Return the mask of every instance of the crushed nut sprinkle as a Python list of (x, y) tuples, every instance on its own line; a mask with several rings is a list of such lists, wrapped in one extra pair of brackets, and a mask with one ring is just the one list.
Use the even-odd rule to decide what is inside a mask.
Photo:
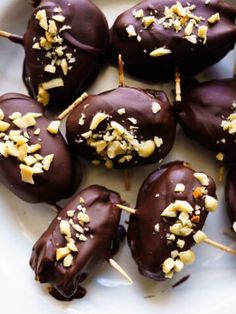
[(236, 134), (236, 112), (234, 108), (234, 112), (228, 116), (224, 121), (223, 119), (221, 123), (221, 127), (222, 127), (225, 132), (226, 130), (229, 134), (233, 135)]
[[(118, 161), (120, 163), (128, 162), (135, 158), (135, 154), (140, 157), (147, 158), (153, 154), (156, 148), (160, 148), (163, 144), (163, 139), (156, 136), (152, 139), (144, 140), (139, 140), (137, 136), (138, 122), (135, 118), (131, 117), (127, 117), (127, 121), (131, 124), (129, 131), (125, 128), (119, 123), (110, 119), (112, 118), (108, 114), (101, 112), (96, 113), (91, 122), (89, 128), (90, 130), (82, 134), (80, 138), (76, 139), (76, 142), (80, 143), (82, 139), (82, 141), (86, 140), (87, 145), (94, 148), (103, 161), (104, 161), (107, 168), (113, 168), (113, 158), (119, 158)], [(103, 130), (97, 130), (102, 122), (104, 126)], [(122, 111), (122, 115), (126, 113)], [(98, 161), (94, 162), (97, 164)]]
[(89, 231), (89, 228), (85, 225), (89, 223), (90, 219), (86, 211), (85, 202), (83, 198), (81, 198), (78, 205), (75, 209), (67, 211), (65, 219), (60, 219), (59, 226), (60, 233), (64, 238), (66, 242), (65, 246), (56, 249), (56, 261), (62, 260), (62, 265), (66, 268), (72, 266), (74, 257), (75, 254), (79, 254), (79, 250), (77, 246), (78, 241), (84, 242), (87, 241), (87, 237), (84, 233)]
[[(44, 35), (39, 38), (34, 38), (32, 48), (36, 50), (40, 50), (45, 52), (45, 55), (48, 60), (48, 64), (44, 64), (44, 71), (53, 75), (53, 74), (58, 76), (49, 81), (40, 83), (38, 87), (38, 91), (37, 100), (41, 103), (46, 106), (50, 100), (50, 96), (47, 90), (56, 88), (64, 86), (63, 76), (67, 76), (69, 71), (71, 71), (73, 67), (72, 64), (76, 62), (75, 51), (70, 49), (65, 43), (63, 36), (61, 35), (63, 31), (65, 31), (72, 28), (68, 25), (61, 25), (65, 22), (66, 18), (62, 13), (62, 8), (54, 8), (54, 15), (50, 18), (48, 18), (46, 9), (39, 10), (35, 15), (35, 18), (38, 22), (40, 26), (44, 31)], [(38, 61), (42, 63), (43, 61), (39, 55)], [(61, 72), (61, 74), (57, 74)]]
[[(1, 141), (0, 144), (0, 155), (6, 158), (11, 156), (16, 158), (19, 162), (19, 169), (22, 181), (29, 184), (35, 184), (34, 180), (34, 176), (42, 173), (45, 171), (49, 171), (54, 158), (54, 154), (50, 154), (46, 156), (42, 156), (37, 153), (41, 148), (41, 144), (38, 143), (34, 144), (28, 144), (31, 137), (27, 131), (28, 128), (36, 128), (32, 133), (36, 137), (40, 135), (40, 128), (37, 128), (37, 120), (43, 115), (39, 113), (30, 112), (24, 115), (18, 112), (14, 112), (8, 118), (12, 121), (10, 123), (0, 120)], [(1, 109), (0, 115), (4, 118), (4, 114)], [(12, 127), (17, 129), (9, 129)]]

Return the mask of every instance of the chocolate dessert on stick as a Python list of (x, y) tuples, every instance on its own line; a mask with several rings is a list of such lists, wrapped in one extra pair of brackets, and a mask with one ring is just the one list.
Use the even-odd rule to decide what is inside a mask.
[(29, 21), (26, 32), (23, 37), (2, 31), (0, 32), (0, 36), (5, 37), (16, 43), (22, 44), (25, 50), (25, 56), (23, 78), (30, 95), (41, 103), (49, 108), (59, 109), (67, 106), (74, 101), (87, 82), (91, 80), (95, 75), (100, 67), (105, 56), (109, 40), (109, 34), (107, 22), (102, 12), (93, 3), (88, 0), (70, 0), (69, 2), (65, 0), (42, 0), (39, 5), (34, 11)]
[(134, 75), (150, 80), (159, 80), (173, 77), (177, 66), (182, 75), (191, 75), (217, 62), (225, 56), (229, 51), (233, 49), (236, 41), (236, 27), (235, 23), (236, 13), (236, 8), (220, 0), (213, 0), (209, 1), (201, 0), (183, 1), (169, 0), (147, 0), (139, 3), (118, 16), (111, 29), (111, 50), (112, 58), (115, 60), (118, 54), (121, 53), (125, 63), (125, 68)]
[(76, 297), (81, 297), (87, 292), (79, 286), (87, 277), (92, 272), (102, 263), (106, 261), (117, 270), (131, 282), (132, 281), (125, 271), (112, 259), (112, 243), (117, 230), (120, 218), (120, 210), (114, 205), (122, 203), (119, 194), (98, 185), (93, 185), (84, 189), (77, 194), (72, 199), (59, 213), (33, 247), (30, 264), (35, 273), (36, 280), (42, 283), (49, 283), (52, 287), (51, 294), (61, 300), (70, 300)]
[(34, 100), (27, 96), (15, 93), (9, 93), (0, 97), (0, 168), (1, 182), (16, 195), (25, 201), (35, 203), (41, 202), (54, 203), (62, 199), (70, 196), (74, 193), (82, 178), (82, 170), (79, 164), (76, 167), (69, 149), (64, 139), (59, 130), (60, 122), (59, 120), (52, 121), (43, 116), (43, 107)]

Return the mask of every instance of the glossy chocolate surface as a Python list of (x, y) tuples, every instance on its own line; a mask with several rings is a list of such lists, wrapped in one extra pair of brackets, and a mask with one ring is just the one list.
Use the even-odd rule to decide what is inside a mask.
[[(98, 160), (103, 162), (107, 159), (108, 154), (103, 158), (102, 153), (97, 153), (95, 148), (88, 144), (87, 139), (83, 138), (83, 134), (89, 131), (92, 120), (96, 114), (100, 112), (107, 114), (109, 117), (100, 123), (93, 134), (106, 134), (107, 125), (113, 121), (118, 122), (127, 131), (134, 134), (136, 140), (141, 141), (153, 140), (156, 136), (164, 142), (159, 147), (154, 145), (154, 151), (149, 157), (141, 157), (135, 148), (130, 152), (127, 150), (119, 154), (113, 158), (108, 158), (112, 163), (114, 168), (126, 168), (141, 164), (148, 164), (156, 162), (166, 156), (172, 147), (175, 135), (176, 123), (171, 106), (165, 93), (161, 91), (149, 90), (145, 90), (127, 87), (119, 87), (119, 88), (96, 95), (89, 96), (84, 102), (74, 109), (67, 120), (66, 129), (66, 135), (70, 146), (75, 154), (90, 160)], [(159, 107), (158, 112), (153, 113), (153, 103), (157, 103)], [(131, 160), (124, 160), (123, 156), (131, 156)]]
[[(176, 103), (175, 108), (178, 119), (184, 130), (187, 136), (195, 140), (216, 154), (221, 153), (223, 154), (223, 161), (236, 161), (236, 133), (233, 129), (233, 115), (236, 111), (236, 79), (223, 79), (221, 80), (213, 80), (197, 84), (190, 88), (182, 92), (182, 103)], [(228, 129), (224, 130), (222, 124), (229, 120), (230, 115), (232, 118), (231, 125)]]
[[(177, 67), (182, 74), (193, 74), (217, 62), (227, 54), (233, 48), (236, 41), (236, 28), (235, 24), (236, 12), (236, 8), (220, 0), (211, 0), (207, 5), (205, 0), (180, 1), (184, 8), (188, 3), (197, 7), (191, 12), (198, 17), (206, 18), (204, 21), (197, 22), (196, 26), (190, 36), (198, 34), (198, 26), (208, 26), (206, 42), (198, 37), (196, 43), (191, 42), (185, 38), (186, 23), (179, 32), (162, 24), (169, 20), (163, 22), (165, 7), (170, 7), (178, 1), (170, 0), (147, 0), (140, 3), (121, 14), (116, 20), (111, 30), (112, 54), (115, 61), (120, 52), (123, 58), (126, 69), (134, 74), (149, 80), (163, 79), (173, 77)], [(154, 16), (156, 21), (145, 27), (142, 21), (143, 17), (135, 17), (135, 11), (139, 13), (142, 9), (145, 17)], [(150, 52), (158, 48), (170, 49), (171, 53), (157, 57), (150, 56)], [(220, 20), (213, 23), (209, 23), (208, 18), (217, 13), (220, 13)], [(136, 37), (131, 31), (130, 36), (125, 28), (130, 26), (135, 28)]]
[[(108, 261), (111, 256), (111, 250), (113, 238), (116, 237), (117, 230), (120, 218), (120, 210), (114, 205), (122, 202), (118, 193), (112, 191), (97, 185), (93, 185), (81, 191), (65, 206), (36, 243), (33, 248), (30, 264), (36, 275), (40, 283), (50, 283), (57, 292), (57, 298), (66, 299), (70, 299), (76, 296), (77, 290), (81, 291), (80, 283), (104, 261)], [(87, 228), (84, 232), (87, 240), (81, 241), (76, 237), (77, 231), (71, 226), (71, 236), (75, 241), (78, 252), (73, 252), (73, 261), (71, 266), (67, 268), (63, 266), (62, 260), (56, 261), (56, 252), (57, 248), (66, 247), (66, 241), (60, 230), (60, 221), (65, 220), (69, 221), (68, 211), (75, 210), (73, 218), (73, 222), (78, 224), (78, 218), (76, 218), (79, 212), (76, 206), (81, 205), (86, 209), (86, 213), (91, 221), (83, 226)], [(81, 204), (81, 197), (83, 201)]]
[[(128, 240), (132, 255), (138, 266), (139, 272), (146, 277), (156, 280), (164, 280), (165, 276), (162, 270), (162, 265), (165, 260), (171, 256), (171, 252), (177, 250), (180, 252), (189, 250), (194, 243), (193, 234), (198, 230), (202, 229), (204, 223), (208, 213), (204, 208), (204, 196), (198, 199), (193, 198), (193, 192), (195, 188), (201, 186), (200, 182), (192, 175), (196, 172), (187, 166), (182, 162), (175, 162), (165, 165), (155, 171), (146, 178), (139, 192), (137, 201), (136, 214), (130, 216), (128, 235)], [(187, 201), (194, 209), (196, 205), (200, 206), (199, 221), (195, 226), (192, 233), (186, 237), (176, 236), (175, 240), (168, 241), (167, 236), (170, 232), (168, 228), (176, 222), (176, 218), (162, 217), (161, 214), (168, 205), (175, 202), (177, 200)], [(208, 176), (209, 182), (207, 189), (209, 195), (215, 197), (215, 184), (212, 179)], [(184, 184), (185, 188), (184, 192), (175, 192), (176, 185), (180, 183)], [(176, 243), (177, 239), (181, 239), (185, 241), (183, 248), (178, 248)], [(154, 226), (159, 223), (159, 232), (154, 232)], [(193, 211), (191, 218), (197, 214)]]
[(225, 197), (227, 208), (228, 215), (231, 223), (233, 225), (236, 221), (236, 165), (235, 165), (230, 168), (228, 173), (227, 175), (225, 187)]
[[(88, 0), (42, 0), (32, 15), (27, 28), (24, 38), (25, 57), (23, 78), (31, 96), (37, 99), (39, 85), (52, 80), (59, 78), (63, 80), (64, 86), (46, 90), (50, 96), (48, 107), (58, 109), (68, 105), (79, 96), (88, 80), (92, 79), (102, 63), (108, 43), (109, 33), (106, 19), (102, 13), (93, 3)], [(37, 48), (33, 48), (33, 44), (41, 44), (40, 38), (45, 37), (45, 30), (39, 24), (39, 20), (35, 18), (39, 10), (46, 10), (48, 24), (50, 20), (56, 22), (58, 33), (59, 43), (53, 43), (51, 49)], [(55, 73), (51, 73), (44, 70), (45, 66), (53, 63), (56, 68)], [(59, 64), (54, 64), (55, 62), (60, 62), (64, 59), (67, 64), (67, 73), (66, 75)], [(59, 14), (66, 19), (62, 22), (57, 22), (53, 17)], [(59, 55), (49, 57), (50, 53), (54, 53), (59, 46)], [(62, 11), (59, 12), (58, 8)], [(60, 31), (64, 27), (66, 28)]]
[[(4, 185), (16, 195), (25, 201), (34, 203), (41, 202), (55, 202), (61, 199), (66, 198), (73, 194), (81, 179), (82, 175), (82, 170), (80, 167), (76, 168), (72, 156), (66, 143), (60, 132), (54, 135), (48, 132), (47, 129), (51, 121), (43, 116), (36, 119), (37, 125), (25, 129), (21, 129), (22, 136), (26, 130), (30, 137), (28, 144), (41, 144), (41, 149), (37, 153), (42, 155), (43, 157), (49, 154), (54, 154), (54, 158), (49, 170), (34, 176), (34, 184), (24, 183), (21, 178), (19, 166), (21, 162), (17, 158), (9, 156), (6, 158), (2, 155), (0, 155), (0, 173), (1, 183)], [(41, 105), (34, 100), (21, 94), (12, 93), (10, 94), (6, 94), (0, 97), (0, 108), (3, 112), (5, 116), (3, 121), (11, 123), (9, 117), (15, 112), (19, 112), (23, 115), (29, 112), (39, 113), (43, 114), (43, 109)], [(19, 128), (12, 125), (6, 133), (7, 135), (9, 130), (19, 130)], [(39, 128), (40, 130), (40, 134), (36, 136), (33, 132)], [(1, 137), (0, 142), (4, 141)]]

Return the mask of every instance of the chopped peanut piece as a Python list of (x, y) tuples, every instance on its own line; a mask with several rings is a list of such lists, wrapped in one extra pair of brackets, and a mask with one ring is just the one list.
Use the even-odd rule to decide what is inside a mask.
[(26, 183), (33, 184), (34, 184), (33, 175), (34, 173), (32, 168), (23, 164), (20, 164), (20, 168), (21, 180)]
[(52, 134), (57, 134), (59, 130), (60, 125), (60, 121), (58, 120), (54, 120), (56, 121), (52, 121), (49, 125), (47, 129), (49, 133), (50, 132)]

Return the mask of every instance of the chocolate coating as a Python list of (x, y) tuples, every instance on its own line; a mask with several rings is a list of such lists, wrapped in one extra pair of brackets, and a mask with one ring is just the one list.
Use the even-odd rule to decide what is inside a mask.
[[(109, 34), (107, 22), (103, 14), (93, 3), (88, 0), (42, 0), (30, 18), (24, 38), (25, 57), (23, 79), (30, 94), (33, 98), (37, 99), (39, 85), (55, 78), (63, 78), (64, 86), (47, 90), (50, 98), (48, 106), (56, 109), (67, 106), (78, 97), (87, 82), (93, 78), (100, 67), (104, 58), (108, 43)], [(39, 21), (35, 17), (39, 10), (45, 10), (47, 14), (47, 20), (53, 20), (53, 16), (58, 14), (65, 17), (65, 21), (56, 23), (58, 30), (65, 25), (71, 27), (58, 33), (62, 40), (62, 44), (54, 44), (54, 47), (63, 47), (63, 55), (57, 55), (57, 60), (66, 59), (69, 68), (68, 73), (64, 74), (61, 66), (56, 66), (56, 73), (45, 72), (44, 67), (49, 64), (54, 58), (47, 57), (46, 54), (54, 49), (45, 50), (44, 48), (38, 49), (33, 49), (33, 45), (40, 42), (40, 38), (45, 36), (45, 30), (39, 25)], [(61, 8), (62, 12), (57, 13), (53, 11), (56, 8)], [(72, 53), (72, 58), (67, 56)]]
[[(96, 95), (89, 96), (84, 102), (74, 109), (68, 118), (66, 125), (66, 135), (70, 146), (76, 155), (92, 160), (98, 160), (104, 162), (108, 155), (107, 151), (104, 157), (96, 151), (95, 147), (88, 145), (87, 141), (82, 135), (89, 130), (91, 122), (95, 115), (99, 112), (106, 113), (109, 117), (100, 123), (95, 132), (105, 135), (108, 123), (112, 121), (117, 122), (128, 131), (134, 134), (138, 141), (144, 141), (158, 137), (162, 139), (163, 143), (158, 147), (154, 145), (155, 149), (151, 155), (147, 157), (142, 157), (134, 148), (130, 153), (124, 152), (119, 154), (113, 158), (107, 158), (113, 163), (113, 167), (118, 168), (127, 168), (135, 165), (146, 164), (157, 162), (166, 156), (172, 147), (175, 135), (176, 123), (172, 110), (167, 97), (165, 93), (161, 91), (149, 90), (145, 90), (127, 87), (119, 87), (119, 88)], [(154, 113), (151, 106), (154, 102), (160, 105), (159, 111)], [(132, 156), (130, 160), (120, 161), (126, 155)], [(84, 124), (79, 124), (80, 118), (84, 119)], [(123, 114), (119, 114), (119, 110), (123, 110)]]
[[(199, 22), (199, 26), (205, 25), (208, 27), (207, 38), (205, 45), (198, 38), (195, 44), (184, 38), (186, 24), (179, 32), (172, 28), (164, 27), (163, 23), (159, 24), (156, 22), (145, 28), (142, 22), (142, 17), (136, 19), (133, 13), (135, 9), (137, 13), (141, 8), (144, 12), (144, 16), (154, 16), (158, 21), (164, 17), (165, 6), (170, 7), (177, 2), (174, 0), (149, 0), (143, 1), (121, 14), (116, 20), (111, 30), (112, 55), (115, 61), (120, 52), (123, 58), (126, 69), (134, 74), (151, 80), (164, 79), (173, 77), (177, 66), (182, 74), (193, 74), (217, 62), (227, 54), (233, 48), (236, 41), (236, 28), (235, 24), (236, 12), (236, 8), (220, 0), (211, 0), (209, 4), (205, 4), (205, 0), (180, 1), (184, 7), (188, 3), (197, 7), (193, 12), (196, 16), (201, 16), (207, 20)], [(162, 47), (170, 49), (172, 53), (157, 57), (153, 57), (149, 55), (153, 50)], [(220, 13), (220, 21), (211, 24), (206, 21), (215, 13)], [(138, 37), (133, 35), (128, 36), (126, 29), (129, 25), (133, 26)], [(192, 34), (197, 35), (198, 30), (194, 27)]]
[[(59, 131), (55, 136), (47, 131), (48, 126), (51, 121), (43, 116), (39, 118), (38, 117), (36, 126), (27, 128), (27, 131), (30, 136), (28, 144), (34, 144), (39, 143), (42, 147), (37, 153), (41, 154), (43, 157), (49, 154), (54, 154), (54, 158), (49, 170), (49, 171), (38, 174), (34, 176), (34, 184), (25, 183), (21, 179), (19, 166), (21, 162), (17, 158), (9, 156), (6, 158), (0, 155), (0, 173), (1, 183), (3, 184), (16, 195), (25, 201), (33, 203), (44, 202), (55, 202), (61, 199), (66, 198), (73, 194), (81, 179), (82, 175), (82, 170), (80, 166), (76, 169), (72, 156), (64, 139)], [(0, 97), (0, 109), (5, 113), (4, 121), (8, 122), (12, 121), (8, 117), (15, 112), (19, 112), (23, 115), (29, 112), (39, 113), (43, 114), (43, 109), (41, 105), (27, 96), (15, 93), (7, 94)], [(40, 135), (36, 136), (34, 132), (38, 127), (40, 130)], [(11, 130), (20, 130), (15, 126), (11, 126), (8, 131)], [(26, 129), (20, 129), (23, 133)], [(3, 142), (1, 137), (0, 142)]]
[[(112, 241), (115, 236), (118, 226), (120, 218), (120, 210), (114, 205), (122, 202), (118, 193), (112, 191), (97, 185), (93, 185), (81, 191), (65, 206), (36, 243), (33, 248), (30, 264), (35, 273), (40, 283), (50, 283), (62, 298), (69, 299), (75, 297), (80, 283), (103, 262), (108, 260), (111, 256)], [(55, 261), (57, 247), (63, 247), (67, 244), (64, 237), (60, 232), (60, 220), (69, 220), (66, 213), (71, 210), (75, 210), (80, 202), (82, 197), (85, 202), (84, 206), (86, 209), (86, 214), (90, 217), (90, 222), (85, 225), (88, 229), (84, 234), (88, 239), (82, 242), (77, 239), (75, 244), (79, 251), (73, 254), (73, 264), (69, 268), (64, 267), (61, 260)], [(75, 239), (76, 232), (71, 226), (71, 236)], [(78, 218), (72, 219), (78, 223)], [(76, 217), (77, 210), (74, 217)]]
[(227, 211), (230, 221), (232, 224), (233, 225), (236, 221), (236, 165), (235, 165), (230, 168), (226, 178), (225, 191), (225, 198), (227, 206)]
[[(189, 250), (194, 243), (193, 234), (198, 230), (202, 229), (204, 223), (207, 216), (207, 212), (204, 208), (204, 196), (196, 200), (193, 196), (193, 192), (195, 188), (201, 186), (200, 182), (192, 175), (196, 172), (187, 166), (182, 162), (177, 161), (163, 166), (155, 171), (146, 178), (139, 192), (137, 202), (136, 213), (130, 216), (128, 235), (128, 242), (134, 259), (138, 266), (139, 273), (147, 277), (158, 281), (165, 279), (162, 269), (162, 265), (165, 260), (171, 256), (171, 252), (176, 250), (181, 251)], [(168, 205), (175, 202), (175, 200), (180, 200), (187, 201), (194, 209), (197, 204), (201, 208), (199, 221), (193, 229), (195, 231), (186, 237), (176, 236), (176, 239), (167, 244), (167, 234), (170, 233), (169, 227), (176, 222), (176, 218), (161, 217), (161, 214)], [(215, 192), (215, 182), (208, 176), (209, 182), (207, 189), (209, 195), (216, 197)], [(178, 183), (183, 183), (186, 189), (182, 192), (174, 192), (175, 188)], [(177, 238), (185, 241), (185, 245), (182, 249), (178, 248), (176, 242)], [(159, 232), (154, 232), (154, 225), (159, 224)]]
[(233, 104), (236, 100), (236, 79), (224, 79), (220, 80), (214, 80), (200, 83), (182, 92), (182, 103), (176, 103), (175, 107), (178, 119), (186, 135), (195, 140), (208, 149), (217, 154), (221, 152), (224, 156), (224, 161), (236, 161), (236, 132), (229, 134), (229, 130), (224, 130), (221, 125), (223, 121), (226, 121), (228, 117), (236, 111), (236, 109)]

